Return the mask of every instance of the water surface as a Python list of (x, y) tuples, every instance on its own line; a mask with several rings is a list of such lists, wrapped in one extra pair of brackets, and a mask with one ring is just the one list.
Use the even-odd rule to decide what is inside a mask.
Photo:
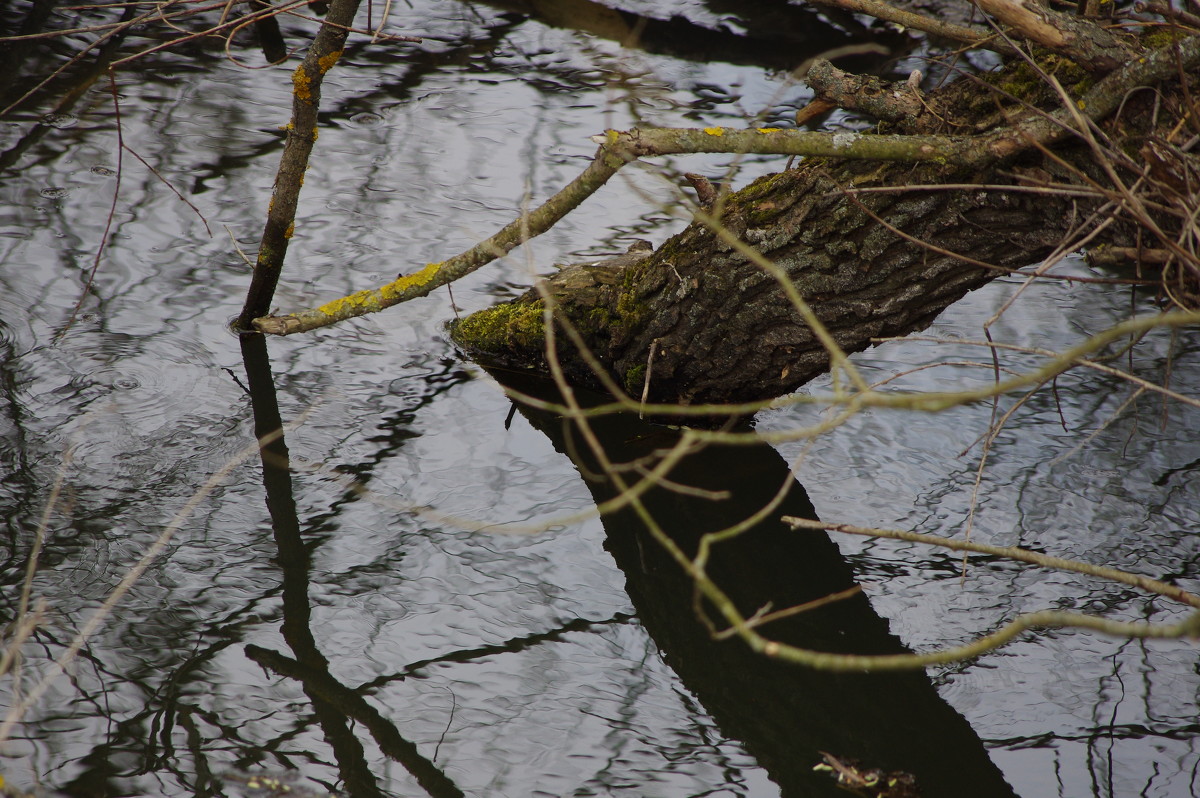
[[(0, 752), (6, 782), (78, 795), (238, 795), (229, 772), (291, 773), (296, 785), (357, 795), (840, 795), (830, 779), (811, 772), (821, 740), (860, 739), (928, 776), (932, 794), (1184, 797), (1199, 789), (1196, 649), (1191, 643), (1112, 640), (1075, 632), (1032, 636), (970, 664), (933, 669), (900, 688), (914, 703), (867, 721), (869, 688), (761, 667), (698, 633), (666, 565), (659, 567), (627, 520), (561, 521), (591, 508), (605, 489), (584, 479), (545, 419), (512, 411), (493, 378), (457, 356), (443, 332), (446, 320), (515, 294), (554, 262), (621, 252), (636, 237), (660, 243), (682, 227), (679, 171), (720, 174), (737, 159), (736, 185), (782, 165), (782, 159), (674, 158), (624, 173), (548, 234), (446, 291), (334, 329), (269, 341), (252, 369), (226, 323), (239, 309), (249, 275), (232, 242), (253, 253), (263, 220), (290, 106), (290, 64), (253, 70), (238, 67), (214, 40), (162, 52), (119, 71), (120, 125), (104, 78), (62, 112), (44, 98), (0, 120), (0, 354), (2, 377), (0, 517), (4, 518), (3, 618), (12, 619), (33, 537), (57, 474), (64, 475), (33, 589), (49, 603), (46, 622), (24, 649), (23, 685), (43, 672), (131, 565), (203, 483), (254, 439), (256, 410), (246, 387), (268, 367), (294, 471), (265, 488), (261, 463), (247, 460), (188, 517), (168, 548)], [(501, 4), (424, 1), (394, 7), (390, 31), (426, 37), (421, 44), (373, 44), (357, 36), (327, 80), (320, 133), (276, 304), (290, 311), (374, 284), (461, 251), (571, 180), (595, 150), (588, 138), (606, 128), (784, 121), (805, 99), (764, 43), (708, 60), (682, 46), (629, 49), (599, 34), (529, 18)], [(973, 519), (973, 538), (1126, 568), (1197, 589), (1200, 443), (1194, 412), (1147, 396), (1126, 408), (1129, 384), (1084, 372), (1029, 400), (992, 445)], [(961, 583), (959, 557), (909, 544), (842, 538), (801, 551), (771, 530), (730, 570), (737, 584), (787, 584), (788, 569), (819, 556), (826, 576), (857, 580), (868, 598), (809, 636), (849, 628), (882, 650), (956, 645), (1023, 611), (1057, 607), (1160, 622), (1181, 616), (1178, 607), (1098, 580), (979, 560)], [(698, 461), (688, 478), (745, 497), (726, 506), (746, 516), (764, 500), (755, 490), (788, 482), (787, 462), (799, 458), (791, 499), (825, 519), (962, 536), (990, 409), (973, 406), (931, 417), (875, 410), (816, 440)], [(1060, 349), (1152, 305), (1149, 297), (1043, 283), (992, 328), (998, 341)], [(1195, 331), (1151, 335), (1136, 348), (1136, 373), (1200, 395)], [(872, 379), (939, 360), (987, 360), (977, 349), (915, 342), (882, 346), (855, 358)], [(1001, 279), (949, 310), (932, 333), (972, 338), (1017, 285)], [(767, 33), (721, 3), (670, 5), (697, 26)], [(936, 391), (988, 380), (982, 366), (915, 371), (902, 384)], [(799, 406), (761, 414), (757, 428), (776, 432), (812, 422), (817, 411)], [(799, 11), (782, 29), (799, 40), (831, 36), (813, 15)], [(313, 25), (285, 20), (287, 41), (299, 45)], [(107, 17), (61, 9), (57, 27)], [(263, 61), (247, 37), (232, 52), (255, 67)], [(804, 715), (814, 697), (831, 699), (816, 724)], [(115, 193), (111, 237), (95, 266)], [(29, 9), (21, 2), (2, 13), (11, 23)], [(121, 53), (144, 49), (148, 39), (130, 38)]]

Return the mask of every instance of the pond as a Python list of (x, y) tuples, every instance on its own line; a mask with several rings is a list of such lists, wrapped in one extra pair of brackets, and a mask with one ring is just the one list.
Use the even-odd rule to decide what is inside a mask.
[[(459, 356), (444, 331), (447, 320), (515, 295), (553, 264), (622, 252), (637, 238), (659, 244), (686, 224), (682, 171), (730, 177), (736, 186), (784, 166), (784, 158), (681, 155), (624, 172), (547, 234), (452, 286), (385, 312), (305, 335), (242, 342), (227, 329), (242, 303), (263, 221), (290, 111), (292, 62), (268, 67), (247, 34), (194, 39), (120, 66), (114, 83), (71, 76), (0, 118), (0, 469), (4, 547), (0, 620), (15, 621), (39, 529), (47, 519), (31, 593), (44, 612), (1, 696), (5, 713), (23, 699), (164, 529), (178, 531), (0, 748), (6, 788), (83, 796), (280, 794), (533, 796), (845, 796), (819, 765), (822, 751), (915, 774), (925, 796), (1191, 796), (1200, 791), (1200, 671), (1194, 642), (1124, 640), (1071, 631), (1031, 634), (971, 662), (888, 676), (821, 674), (761, 659), (736, 641), (714, 641), (695, 616), (685, 578), (627, 510), (599, 520), (595, 505), (613, 494), (554, 416), (513, 408), (494, 377)], [(785, 3), (625, 3), (621, 15), (597, 5), (414, 0), (391, 7), (388, 32), (421, 37), (415, 44), (355, 37), (326, 80), (319, 131), (276, 304), (285, 311), (306, 308), (460, 253), (562, 187), (586, 165), (603, 128), (786, 123), (809, 94), (787, 71), (827, 47), (897, 36)], [(1120, 568), (1200, 590), (1200, 440), (1195, 410), (1159, 399), (1112, 375), (1073, 372), (1019, 406), (991, 445), (975, 488), (991, 406), (961, 407), (935, 415), (873, 410), (814, 440), (704, 449), (671, 475), (693, 491), (654, 490), (646, 504), (681, 545), (752, 514), (788, 485), (777, 513), (959, 537), (1008, 545)], [(1024, 612), (1053, 607), (1157, 623), (1182, 619), (1185, 609), (1120, 584), (988, 558), (971, 558), (917, 544), (786, 530), (773, 518), (721, 551), (712, 568), (747, 607), (795, 603), (860, 584), (861, 595), (778, 627), (781, 638), (819, 649), (880, 653), (957, 646)], [(1151, 295), (1039, 281), (990, 329), (997, 341), (1060, 350), (1154, 305)], [(886, 344), (854, 357), (871, 380), (909, 371), (898, 385), (932, 391), (988, 384), (991, 359), (975, 347), (917, 340)], [(1118, 366), (1189, 396), (1200, 396), (1197, 330), (1148, 334)], [(1023, 283), (1006, 278), (974, 293), (941, 316), (930, 334), (972, 339)], [(617, 416), (596, 425), (617, 460), (642, 457), (677, 440), (678, 431)], [(93, 30), (29, 51), (6, 104), (98, 33)], [(813, 405), (795, 404), (759, 413), (757, 434), (792, 431), (820, 418)], [(49, 19), (53, 30), (117, 21), (123, 7), (60, 7)], [(116, 60), (181, 34), (150, 23), (113, 42)], [(286, 429), (261, 462), (253, 443), (275, 413)], [(318, 23), (283, 16), (285, 41), (302, 48)], [(653, 15), (640, 49), (621, 44), (636, 11)], [(19, 2), (0, 11), (6, 32), (43, 4)], [(889, 64), (901, 76), (923, 63), (918, 48)], [(1003, 365), (1019, 370), (1037, 359), (1013, 352)], [(828, 379), (806, 385), (805, 396), (829, 392)], [(1061, 271), (1094, 274), (1074, 257)]]

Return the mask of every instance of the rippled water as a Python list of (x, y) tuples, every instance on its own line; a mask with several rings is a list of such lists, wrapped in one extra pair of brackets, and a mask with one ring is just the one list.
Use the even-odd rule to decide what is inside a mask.
[[(294, 773), (295, 784), (359, 795), (839, 795), (829, 778), (811, 773), (817, 747), (844, 739), (903, 745), (943, 795), (1190, 796), (1198, 789), (1197, 652), (1193, 643), (1116, 641), (1080, 633), (1041, 634), (967, 664), (895, 684), (902, 705), (865, 683), (784, 674), (708, 641), (657, 590), (674, 579), (621, 520), (554, 523), (592, 507), (604, 489), (584, 480), (543, 418), (515, 414), (490, 377), (457, 357), (442, 328), (447, 319), (511, 295), (552, 262), (622, 251), (634, 237), (662, 241), (678, 228), (675, 171), (720, 172), (730, 158), (693, 157), (628, 171), (528, 248), (433, 296), (328, 330), (267, 342), (291, 463), (294, 531), (269, 514), (258, 460), (244, 462), (189, 515), (167, 549), (0, 751), (6, 783), (79, 795), (236, 794), (228, 771)], [(290, 66), (242, 70), (214, 42), (138, 62), (118, 74), (122, 152), (109, 87), (102, 79), (69, 111), (30, 106), (4, 119), (0, 142), (13, 160), (0, 174), (0, 430), (3, 620), (12, 620), (33, 537), (57, 474), (64, 476), (33, 590), (48, 601), (45, 625), (23, 649), (26, 690), (196, 490), (255, 438), (244, 353), (225, 325), (239, 309), (249, 276), (231, 241), (252, 252), (259, 236), (290, 105)], [(640, 50), (483, 4), (425, 1), (394, 7), (392, 31), (427, 37), (422, 44), (371, 44), (358, 37), (326, 81), (321, 130), (276, 304), (290, 310), (369, 286), (459, 252), (565, 184), (587, 161), (602, 128), (786, 119), (804, 97), (767, 58), (707, 62)], [(1016, 413), (990, 450), (974, 521), (974, 538), (1107, 564), (1200, 587), (1196, 413), (1148, 396), (1123, 409), (1131, 387), (1110, 377), (1072, 375)], [(958, 557), (912, 545), (838, 538), (841, 553), (768, 536), (754, 560), (776, 559), (774, 572), (736, 576), (780, 585), (852, 573), (870, 597), (845, 620), (883, 650), (957, 644), (1022, 611), (1059, 606), (1151, 621), (1178, 617), (1178, 609), (1120, 586), (993, 561), (976, 561), (961, 585)], [(989, 409), (969, 407), (932, 417), (866, 412), (809, 447), (781, 444), (821, 518), (955, 535), (964, 529)], [(1058, 349), (1150, 305), (1146, 298), (1049, 284), (1036, 288), (992, 330), (998, 340)], [(767, 448), (697, 463), (693, 477), (743, 498), (745, 516), (763, 499), (753, 491), (790, 480), (781, 457)], [(1137, 373), (1199, 395), (1195, 331), (1151, 336), (1137, 347)], [(986, 360), (977, 349), (912, 342), (883, 346), (856, 359), (872, 378), (938, 360)], [(1016, 285), (1000, 280), (948, 311), (933, 332), (973, 338)], [(903, 384), (932, 390), (990, 379), (983, 366), (915, 371)], [(812, 421), (813, 411), (801, 406), (762, 415), (758, 429), (781, 430)], [(719, 4), (677, 4), (695, 23), (739, 25)], [(753, 158), (742, 163), (737, 185), (781, 163)], [(667, 503), (664, 515), (702, 524), (706, 511)], [(118, 186), (110, 240), (95, 260)], [(301, 43), (308, 24), (288, 22), (287, 40)], [(251, 42), (238, 42), (239, 58), (260, 65)], [(667, 432), (614, 432), (624, 442)]]

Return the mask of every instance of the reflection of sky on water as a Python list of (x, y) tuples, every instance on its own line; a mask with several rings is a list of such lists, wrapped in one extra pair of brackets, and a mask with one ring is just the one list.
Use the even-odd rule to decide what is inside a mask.
[[(287, 440), (301, 465), (334, 467), (371, 491), (360, 497), (326, 469), (294, 477), (302, 530), (311, 542), (311, 626), (335, 676), (351, 686), (381, 679), (369, 700), (472, 795), (693, 794), (725, 783), (727, 795), (771, 795), (773, 787), (736, 742), (727, 740), (680, 685), (636, 622), (596, 520), (537, 536), (464, 531), (449, 521), (534, 524), (588, 508), (590, 498), (575, 469), (518, 415), (505, 431), (508, 405), (491, 381), (455, 358), (441, 327), (454, 314), (446, 292), (331, 330), (269, 342), (284, 419), (306, 418)], [(32, 531), (65, 448), (74, 446), (66, 504), (52, 523), (38, 588), (52, 603), (46, 634), (28, 651), (30, 672), (40, 670), (194, 489), (249, 440), (251, 424), (236, 341), (223, 328), (239, 307), (248, 276), (229, 239), (251, 252), (260, 232), (290, 104), (288, 67), (242, 71), (211, 49), (160, 56), (120, 78), (123, 141), (195, 205), (210, 228), (127, 151), (111, 238), (79, 317), (57, 342), (91, 269), (117, 183), (115, 119), (103, 80), (0, 180), (0, 348), (4, 361), (0, 503), (9, 539), (6, 583), (17, 585)], [(635, 53), (570, 31), (514, 21), (479, 5), (397, 3), (392, 31), (430, 36), (425, 46), (353, 44), (326, 84), (321, 127), (277, 304), (292, 310), (367, 286), (452, 255), (509, 222), (527, 196), (537, 203), (572, 179), (594, 150), (590, 135), (635, 124), (736, 124), (763, 111), (785, 118), (803, 93), (762, 70)], [(36, 769), (49, 787), (98, 776), (108, 760), (119, 791), (179, 794), (203, 788), (205, 767), (294, 767), (318, 781), (337, 781), (330, 754), (297, 683), (267, 674), (242, 654), (241, 643), (281, 648), (279, 574), (257, 467), (243, 466), (187, 523), (165, 558), (133, 591), (74, 672), (32, 713), (31, 740), (14, 740), (0, 769), (18, 783)], [(1194, 651), (1184, 645), (1111, 642), (1077, 634), (1024, 642), (971, 666), (935, 674), (947, 698), (970, 719), (1021, 795), (1099, 795), (1185, 796), (1196, 761)], [(1145, 399), (1136, 432), (1122, 419), (1077, 454), (1053, 465), (1122, 402), (1127, 388), (1107, 381), (1097, 390), (1061, 391), (1064, 433), (1053, 401), (1037, 398), (996, 444), (975, 535), (1195, 582), (1193, 546), (1196, 442), (1192, 415), (1174, 409), (1160, 431), (1157, 404)], [(976, 459), (956, 457), (985, 427), (988, 411), (970, 408), (931, 420), (871, 412), (817, 443), (800, 474), (823, 518), (952, 534), (963, 526)], [(957, 558), (908, 546), (842, 540), (878, 609), (914, 647), (956, 642), (991, 626), (1002, 613), (1061, 604), (1133, 617), (1167, 615), (1140, 597), (1072, 577), (1003, 566), (973, 568), (966, 591), (957, 586)], [(553, 261), (620, 251), (635, 237), (662, 241), (681, 226), (668, 206), (678, 188), (657, 166), (720, 174), (729, 157), (699, 156), (628, 170), (545, 236), (455, 286), (454, 301), (466, 312), (486, 305)], [(1084, 289), (1043, 288), (1011, 312), (997, 337), (1052, 349), (1127, 313), (1127, 295), (1100, 304)], [(579, 617), (596, 623), (518, 651), (432, 665), (407, 678), (393, 678), (406, 664), (549, 631)], [(1011, 286), (997, 283), (949, 313), (937, 331), (974, 337)], [(937, 348), (889, 345), (858, 359), (874, 377), (942, 355)], [(370, 749), (385, 792), (415, 792), (411, 778)], [(38, 114), (0, 127), (0, 142), (11, 147)], [(805, 416), (799, 409), (767, 415), (761, 426), (775, 429)], [(1179, 366), (1173, 388), (1195, 394), (1195, 377)], [(909, 384), (932, 389), (946, 372), (919, 372)], [(778, 162), (751, 158), (738, 183)], [(953, 374), (985, 381), (986, 370), (961, 368)], [(170, 742), (173, 750), (147, 750), (149, 738)]]

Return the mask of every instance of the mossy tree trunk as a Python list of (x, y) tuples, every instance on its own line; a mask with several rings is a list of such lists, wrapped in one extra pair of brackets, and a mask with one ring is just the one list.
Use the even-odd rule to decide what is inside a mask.
[[(964, 192), (919, 191), (849, 195), (841, 189), (898, 184), (991, 183), (999, 178), (993, 170), (972, 174), (928, 165), (809, 162), (796, 169), (760, 179), (730, 197), (720, 218), (723, 234), (704, 223), (695, 222), (644, 259), (625, 266), (571, 266), (546, 281), (557, 311), (578, 328), (597, 362), (632, 396), (641, 397), (648, 372), (650, 401), (694, 403), (751, 401), (786, 394), (829, 368), (829, 353), (789, 300), (780, 282), (731, 244), (730, 238), (749, 244), (782, 270), (846, 353), (866, 349), (873, 337), (899, 336), (926, 327), (945, 307), (1004, 272), (933, 250), (917, 241), (1004, 269), (1022, 268), (1050, 253), (1096, 204), (1068, 196), (983, 190)], [(456, 342), (475, 357), (513, 367), (545, 371), (544, 299), (534, 289), (511, 302), (470, 316), (451, 328)], [(568, 377), (579, 384), (600, 388), (600, 381), (576, 347), (559, 334), (558, 354)]]
[[(872, 218), (864, 208), (916, 239), (1002, 267), (1022, 267), (1050, 252), (1065, 236), (1072, 216), (1070, 199), (1002, 192), (876, 194), (850, 200), (838, 186), (883, 184), (897, 171), (915, 183), (960, 181), (971, 176), (947, 174), (935, 167), (895, 167), (872, 173), (865, 164), (847, 164), (829, 174), (829, 164), (808, 164), (802, 169), (763, 178), (733, 196), (720, 220), (728, 235), (748, 243), (781, 268), (845, 352), (864, 350), (872, 337), (902, 335), (925, 327), (948, 305), (1001, 273), (932, 251), (897, 235)], [(572, 267), (548, 280), (558, 310), (582, 332), (589, 349), (614, 379), (634, 397), (641, 396), (649, 370), (649, 399), (664, 402), (739, 402), (786, 394), (829, 368), (829, 353), (789, 300), (779, 282), (705, 224), (694, 223), (643, 261), (623, 268)], [(469, 317), (454, 328), (454, 339), (476, 356), (512, 366), (545, 370), (541, 296), (532, 290), (510, 304)], [(567, 375), (580, 384), (599, 387), (599, 381), (578, 351), (560, 335), (559, 355)]]
[[(1138, 154), (1149, 141), (1163, 142), (1192, 119), (1186, 93), (1173, 78), (1154, 82), (1158, 92), (1132, 92), (1118, 80), (1101, 79), (1053, 55), (1058, 80), (1080, 108), (1102, 99), (1120, 113), (1104, 112), (1110, 158), (1096, 158), (1097, 148), (1058, 124), (1073, 117), (1044, 76), (1027, 66), (1015, 66), (989, 80), (967, 79), (919, 98), (927, 112), (882, 125), (878, 132), (945, 136), (960, 146), (965, 136), (978, 143), (979, 163), (965, 167), (961, 148), (946, 164), (806, 159), (798, 168), (759, 179), (726, 199), (716, 220), (701, 218), (643, 259), (611, 267), (568, 267), (544, 284), (559, 316), (578, 328), (596, 363), (633, 398), (675, 403), (739, 402), (766, 399), (790, 392), (830, 367), (830, 354), (777, 279), (751, 257), (747, 246), (776, 265), (845, 352), (864, 350), (873, 338), (902, 335), (921, 329), (967, 292), (1010, 270), (1031, 266), (1071, 239), (1101, 228), (1094, 241), (1125, 246), (1138, 241), (1138, 221), (1103, 208), (1117, 192), (1115, 177), (1128, 186), (1145, 177)], [(533, 289), (511, 302), (472, 315), (451, 326), (454, 340), (474, 358), (507, 366), (545, 371), (544, 294)], [(600, 387), (594, 368), (565, 335), (558, 335), (558, 353), (567, 377), (581, 385)], [(1164, 50), (1149, 58), (1194, 66), (1200, 50), (1192, 39), (1183, 57)], [(1171, 147), (1167, 172), (1194, 174), (1190, 155)], [(1157, 219), (1158, 233), (1170, 237), (1180, 226), (1165, 216)], [(1153, 190), (1161, 208), (1166, 201), (1169, 179)], [(1114, 94), (1097, 97), (1106, 80), (1114, 84)], [(928, 190), (962, 184), (982, 186), (965, 190)], [(1022, 138), (1038, 138), (1048, 146), (1029, 148)], [(903, 92), (901, 85), (880, 87), (883, 92)]]

